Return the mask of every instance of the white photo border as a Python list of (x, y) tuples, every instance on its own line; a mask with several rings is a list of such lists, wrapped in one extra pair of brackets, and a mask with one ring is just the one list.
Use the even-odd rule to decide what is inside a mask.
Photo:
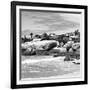
[[(80, 81), (84, 81), (84, 67), (85, 69), (84, 64), (84, 51), (85, 53), (84, 48), (84, 42), (85, 44), (84, 37), (84, 27), (85, 29), (84, 24), (84, 9), (75, 9), (71, 8), (73, 9), (69, 8), (56, 8), (52, 7), (54, 8), (46, 7), (41, 7), (37, 6), (39, 7), (34, 6), (36, 7), (32, 6), (17, 6), (16, 9), (16, 27), (17, 25), (16, 30), (16, 44), (17, 42), (16, 48), (17, 46), (16, 51), (17, 51), (16, 54), (17, 57), (16, 58), (17, 62), (16, 60), (17, 64), (16, 62), (16, 73), (17, 71), (16, 79), (16, 83), (17, 85), (30, 84), (36, 84), (40, 83), (38, 84), (42, 83), (40, 84), (45, 83), (52, 83), (55, 82), (53, 83), (58, 82), (67, 82)], [(47, 79), (34, 79), (36, 80), (30, 79), (20, 80), (19, 76), (20, 78), (20, 59), (19, 61), (20, 57), (19, 59), (20, 55), (20, 44), (19, 46), (20, 42), (19, 44), (20, 40), (20, 29), (19, 31), (20, 27), (20, 22), (19, 24), (20, 20), (19, 22), (20, 18), (19, 20), (20, 16), (19, 17), (20, 13), (20, 9), (30, 9), (37, 10), (41, 10), (45, 11), (43, 10), (58, 11), (66, 11), (73, 12), (71, 11), (76, 12), (81, 12), (82, 17), (81, 20), (80, 27), (81, 25), (80, 30), (80, 45), (81, 43), (80, 52), (80, 59), (82, 59), (81, 66), (81, 76), (79, 77), (73, 78), (75, 77), (71, 78), (70, 77), (64, 78), (57, 78), (59, 79), (55, 78), (53, 78), (49, 79), (51, 78)]]

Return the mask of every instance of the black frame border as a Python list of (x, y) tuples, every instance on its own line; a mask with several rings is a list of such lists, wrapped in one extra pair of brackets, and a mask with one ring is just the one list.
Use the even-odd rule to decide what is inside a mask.
[[(72, 85), (76, 85), (87, 84), (88, 82), (88, 63), (87, 65), (88, 61), (87, 59), (88, 55), (88, 49), (87, 51), (88, 47), (88, 27), (87, 29), (88, 25), (88, 20), (87, 22), (88, 16), (88, 6), (81, 5), (77, 5), (63, 4), (59, 4), (45, 3), (29, 2), (28, 2), (12, 1), (11, 4), (11, 36), (10, 40), (11, 38), (10, 46), (10, 50), (11, 54), (10, 52), (11, 58), (11, 87), (12, 89), (21, 88), (30, 88), (35, 87), (33, 88), (38, 87), (48, 87), (53, 86), (51, 87), (56, 86), (61, 86)], [(85, 25), (84, 32), (85, 37), (84, 39), (85, 43), (84, 41), (85, 46), (84, 48), (85, 52), (84, 53), (85, 57), (84, 60), (85, 58), (84, 63), (86, 64), (84, 64), (85, 66), (84, 71), (85, 69), (84, 77), (84, 81), (80, 81), (66, 82), (60, 82), (52, 83), (36, 84), (29, 84), (17, 85), (16, 82), (16, 43), (17, 45), (16, 40), (16, 6), (21, 6), (19, 5), (24, 6), (32, 6), (36, 7), (34, 6), (45, 7), (50, 7), (55, 8), (53, 7), (58, 8), (69, 8), (80, 9), (84, 9), (85, 13), (84, 11), (84, 22), (85, 20), (84, 25)]]

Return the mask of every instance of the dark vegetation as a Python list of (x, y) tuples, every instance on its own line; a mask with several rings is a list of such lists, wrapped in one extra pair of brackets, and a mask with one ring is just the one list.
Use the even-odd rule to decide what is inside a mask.
[(26, 42), (31, 41), (35, 38), (40, 38), (42, 40), (55, 40), (59, 42), (59, 43), (63, 42), (64, 44), (68, 42), (66, 41), (69, 41), (70, 36), (74, 36), (72, 35), (78, 36), (78, 38), (73, 38), (71, 39), (75, 42), (80, 42), (80, 32), (77, 30), (75, 30), (75, 32), (68, 33), (59, 35), (54, 34), (56, 33), (50, 33), (49, 35), (46, 33), (41, 34), (43, 35), (35, 34), (37, 35), (33, 35), (33, 33), (30, 33), (30, 37), (32, 38), (27, 38), (25, 34), (21, 39), (23, 44), (23, 42)]

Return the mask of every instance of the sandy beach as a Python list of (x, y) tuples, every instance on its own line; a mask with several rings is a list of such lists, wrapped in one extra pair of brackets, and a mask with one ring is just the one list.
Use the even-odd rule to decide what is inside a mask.
[(21, 78), (24, 79), (31, 78), (35, 79), (40, 78), (38, 79), (42, 78), (40, 79), (44, 78), (42, 79), (51, 78), (61, 78), (80, 77), (80, 65), (72, 63), (71, 61), (64, 61), (65, 56), (61, 57), (55, 57), (49, 56), (45, 58), (45, 56), (41, 56), (40, 58), (40, 56), (36, 56), (36, 58), (32, 56), (33, 57), (28, 57), (27, 59), (23, 60), (22, 59), (21, 66), (21, 72), (22, 70), (21, 75), (22, 75)]

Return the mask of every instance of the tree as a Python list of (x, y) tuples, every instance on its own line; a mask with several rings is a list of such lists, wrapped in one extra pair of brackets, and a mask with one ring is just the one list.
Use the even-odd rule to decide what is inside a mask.
[(31, 38), (32, 40), (33, 33), (30, 33)]
[(79, 34), (79, 30), (77, 30), (79, 29), (75, 30), (75, 35), (78, 35)]
[(47, 37), (48, 36), (47, 33), (43, 33), (43, 37)]
[(43, 38), (40, 40), (48, 40), (49, 38), (48, 34), (47, 33), (43, 33), (41, 37)]

